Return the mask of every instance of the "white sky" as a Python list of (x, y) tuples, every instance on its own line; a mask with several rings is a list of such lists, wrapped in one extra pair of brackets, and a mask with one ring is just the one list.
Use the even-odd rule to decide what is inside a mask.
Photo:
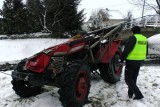
[[(91, 0), (82, 0), (81, 3), (80, 8), (84, 8), (86, 13), (87, 13), (87, 17), (90, 16), (91, 12), (95, 10), (96, 9), (102, 8), (104, 9), (108, 8), (110, 11), (109, 13), (115, 18), (122, 18), (125, 14), (126, 16), (127, 11), (132, 9), (134, 7), (128, 3), (127, 0), (93, 0), (95, 1)], [(113, 15), (114, 13), (114, 17)], [(129, 7), (131, 8), (128, 8)]]
[[(112, 17), (110, 18), (120, 19), (124, 17), (122, 16), (127, 16), (127, 12), (130, 11), (131, 11), (134, 17), (134, 18), (141, 17), (142, 15), (142, 8), (140, 8), (136, 7), (131, 4), (126, 0), (82, 0), (81, 3), (82, 4), (78, 7), (81, 9), (83, 8), (85, 9), (85, 13), (87, 13), (86, 17), (89, 18), (89, 17), (94, 10), (97, 9), (101, 8), (105, 9), (108, 8), (110, 10), (109, 13)], [(145, 11), (144, 14), (145, 15), (151, 14), (155, 14), (156, 13), (152, 11), (152, 12)]]
[[(83, 9), (84, 7), (86, 15), (86, 19), (88, 19), (91, 13), (92, 12), (96, 9), (102, 8), (104, 9), (108, 8), (110, 10), (109, 13), (111, 16), (111, 18), (120, 19), (124, 17), (122, 16), (126, 16), (127, 12), (130, 11), (131, 11), (133, 15), (135, 18), (140, 17), (141, 17), (142, 8), (138, 8), (130, 4), (129, 4), (127, 0), (82, 0), (80, 4), (79, 9)], [(2, 8), (2, 5), (4, 0), (0, 0), (0, 8)], [(147, 14), (153, 14), (156, 12), (148, 13), (147, 11)], [(146, 12), (145, 13), (146, 15)]]

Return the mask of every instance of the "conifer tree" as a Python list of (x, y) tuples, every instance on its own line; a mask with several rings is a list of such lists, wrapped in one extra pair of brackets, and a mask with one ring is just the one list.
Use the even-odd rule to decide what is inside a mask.
[(26, 11), (24, 7), (24, 5), (22, 1), (23, 0), (13, 0), (13, 6), (14, 18), (13, 16), (14, 22), (14, 26), (13, 24), (15, 33), (22, 33), (27, 32), (28, 28), (28, 26), (26, 22), (27, 20)]
[(6, 33), (14, 34), (12, 33), (22, 33), (26, 32), (27, 33), (33, 32), (44, 31), (55, 33), (59, 32), (63, 34), (65, 32), (73, 32), (73, 31), (81, 29), (81, 27), (83, 20), (83, 10), (79, 12), (78, 13), (77, 8), (80, 2), (80, 0), (28, 0), (26, 1), (26, 5), (23, 4), (22, 0), (5, 0), (3, 6), (2, 12), (3, 20), (5, 27), (4, 26)]
[(2, 12), (3, 19), (5, 27), (5, 31), (7, 31), (4, 33), (11, 34), (18, 33), (22, 33), (27, 32), (27, 24), (25, 23), (27, 19), (26, 18), (26, 13), (24, 8), (24, 4), (23, 4), (22, 0), (5, 0), (3, 5)]
[(80, 1), (81, 0), (27, 0), (27, 8), (30, 14), (32, 20), (36, 21), (36, 24), (33, 25), (40, 26), (38, 25), (42, 26), (40, 28), (45, 31), (50, 31), (53, 33), (62, 32), (60, 33), (67, 32), (71, 32), (74, 30), (81, 29), (81, 27), (83, 20), (83, 10), (79, 12), (77, 12), (77, 6), (79, 5)]
[(2, 11), (2, 15), (4, 20), (3, 20), (5, 24), (5, 27), (4, 25), (6, 32), (4, 33), (12, 33), (12, 27), (13, 29), (12, 25), (13, 21), (14, 21), (12, 17), (13, 17), (14, 13), (13, 15), (13, 8), (12, 1), (14, 0), (5, 0), (3, 6)]
[(40, 24), (42, 23), (41, 11), (43, 11), (43, 10), (40, 0), (27, 0), (26, 5), (26, 7), (28, 15), (28, 25), (30, 29), (30, 32), (37, 32), (42, 30), (43, 28), (44, 27)]

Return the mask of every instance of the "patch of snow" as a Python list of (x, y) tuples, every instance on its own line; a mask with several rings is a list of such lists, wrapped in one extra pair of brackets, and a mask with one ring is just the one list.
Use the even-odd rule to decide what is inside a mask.
[(51, 34), (52, 33), (48, 33), (36, 32), (37, 33), (33, 33), (25, 34), (27, 33), (22, 34), (18, 34), (8, 35), (0, 35), (0, 39), (20, 39), (33, 38), (49, 38)]
[[(89, 100), (92, 102), (83, 106), (85, 107), (160, 107), (160, 95), (159, 97), (160, 89), (160, 67), (158, 66), (142, 66), (140, 70), (140, 75), (139, 75), (137, 83), (145, 98), (141, 100), (137, 100), (129, 99), (127, 95), (127, 91), (128, 89), (126, 84), (124, 80), (124, 75), (123, 73), (121, 79), (118, 83), (114, 84), (109, 84), (105, 82), (98, 76), (96, 78), (92, 78), (91, 83), (91, 87), (89, 96)], [(22, 99), (17, 95), (15, 93), (12, 89), (12, 86), (10, 82), (12, 80), (10, 76), (1, 73), (0, 78), (0, 107), (62, 107), (61, 103), (59, 100), (58, 88), (55, 87), (45, 86), (45, 91), (42, 93), (34, 97), (31, 97), (27, 99)], [(11, 71), (7, 71), (6, 73), (11, 74)], [(123, 70), (124, 72), (124, 67)]]
[(160, 34), (155, 34), (157, 35), (154, 35), (148, 38), (148, 50), (149, 54), (160, 54)]
[(7, 37), (7, 35), (0, 35), (0, 38)]
[(160, 45), (160, 34), (155, 34), (157, 35), (154, 35), (148, 38), (149, 45), (150, 44), (156, 44)]
[(46, 48), (53, 46), (57, 44), (59, 44), (67, 40), (68, 39), (19, 39), (13, 40), (10, 39), (6, 40), (0, 40), (0, 51), (1, 53), (0, 58), (0, 62), (11, 61), (20, 60), (31, 56), (38, 52), (39, 52), (45, 49)]
[(21, 34), (17, 35), (19, 34), (11, 35), (13, 38), (14, 36), (18, 37), (22, 37), (26, 36), (33, 37), (46, 36), (47, 36), (51, 33), (47, 33), (38, 32), (34, 33), (26, 34)]

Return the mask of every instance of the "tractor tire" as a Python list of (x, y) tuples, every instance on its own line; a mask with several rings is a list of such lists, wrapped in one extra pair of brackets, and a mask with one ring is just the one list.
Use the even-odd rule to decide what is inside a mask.
[(21, 80), (14, 80), (14, 78), (11, 82), (13, 86), (14, 87), (12, 87), (16, 94), (23, 98), (27, 98), (33, 96), (35, 96), (41, 93), (42, 92), (42, 88), (37, 86), (36, 87), (31, 85), (29, 82)]
[[(33, 86), (28, 82), (23, 80), (17, 79), (13, 77), (12, 76), (13, 80), (12, 79), (11, 84), (14, 86), (12, 87), (16, 94), (23, 98), (25, 98), (29, 97), (34, 96), (41, 93), (43, 91), (42, 88), (42, 87), (37, 86)], [(16, 66), (15, 70), (18, 72), (25, 72), (27, 71), (23, 70), (24, 64), (25, 66), (25, 61), (23, 60)]]
[(23, 71), (23, 67), (25, 66), (26, 60), (21, 60), (23, 61), (19, 62), (15, 68), (15, 70), (20, 71), (18, 72)]
[(64, 75), (64, 81), (61, 88), (60, 88), (58, 92), (60, 96), (59, 100), (60, 100), (63, 106), (64, 107), (82, 107), (88, 100), (88, 96), (90, 88), (90, 78), (91, 80), (90, 74), (90, 70), (87, 64), (88, 63), (82, 63), (82, 61), (78, 61), (80, 62), (74, 62), (73, 64), (69, 65), (67, 69), (65, 74)]
[(106, 82), (113, 84), (120, 80), (121, 75), (122, 71), (122, 64), (119, 63), (118, 60), (119, 59), (122, 52), (121, 49), (118, 49), (118, 50), (115, 54), (111, 60), (112, 61), (108, 64), (109, 63), (103, 64), (101, 64), (99, 69), (101, 78)]

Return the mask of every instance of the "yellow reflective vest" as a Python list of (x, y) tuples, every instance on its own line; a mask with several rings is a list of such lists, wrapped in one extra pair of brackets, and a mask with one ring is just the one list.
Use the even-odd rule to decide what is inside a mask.
[(129, 54), (126, 59), (129, 60), (145, 60), (146, 59), (147, 45), (147, 38), (141, 34), (137, 34), (133, 35), (136, 37), (136, 43), (133, 49)]

